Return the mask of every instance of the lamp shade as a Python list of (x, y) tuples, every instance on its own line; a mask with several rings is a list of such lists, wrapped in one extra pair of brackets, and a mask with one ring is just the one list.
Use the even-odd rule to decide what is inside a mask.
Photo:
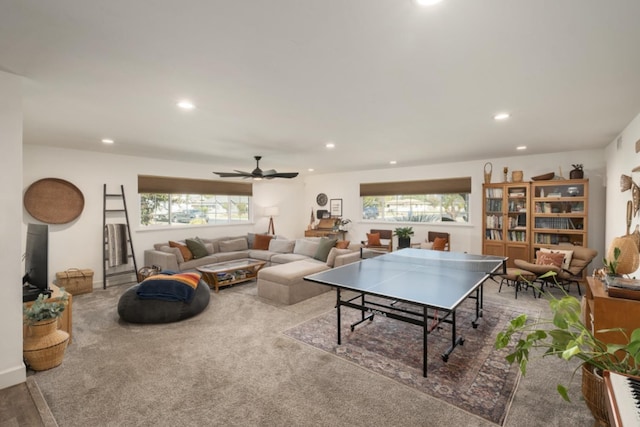
[(607, 259), (610, 262), (614, 261), (614, 254), (615, 248), (620, 248), (620, 254), (617, 260), (618, 262), (616, 269), (616, 273), (621, 274), (629, 274), (635, 272), (638, 268), (640, 264), (640, 257), (637, 246), (634, 239), (630, 235), (614, 238), (608, 250)]
[(279, 207), (275, 206), (271, 206), (273, 207), (266, 207), (264, 212), (265, 214), (265, 216), (273, 217), (274, 216), (278, 216), (279, 214)]

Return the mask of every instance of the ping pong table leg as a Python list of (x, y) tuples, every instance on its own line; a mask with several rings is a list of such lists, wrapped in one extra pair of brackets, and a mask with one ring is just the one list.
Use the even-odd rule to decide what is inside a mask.
[(336, 288), (336, 292), (337, 298), (336, 302), (337, 318), (337, 344), (340, 345), (341, 343), (341, 303), (340, 288)]
[(427, 377), (427, 349), (428, 345), (427, 343), (428, 329), (427, 324), (428, 320), (428, 316), (427, 307), (423, 305), (423, 377)]
[(449, 356), (457, 345), (464, 345), (464, 339), (462, 336), (458, 337), (456, 335), (456, 311), (455, 309), (451, 312), (452, 320), (451, 319), (452, 338), (451, 336), (452, 341), (451, 346), (447, 350), (441, 357), (444, 362), (447, 362)]

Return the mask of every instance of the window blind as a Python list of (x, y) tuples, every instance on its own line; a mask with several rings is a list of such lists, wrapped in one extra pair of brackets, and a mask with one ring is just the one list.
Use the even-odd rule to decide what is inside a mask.
[(439, 194), (462, 193), (471, 193), (471, 177), (460, 177), (454, 178), (428, 180), (391, 182), (373, 183), (360, 183), (360, 196), (380, 196), (399, 195), (422, 194)]
[(158, 176), (138, 175), (138, 193), (189, 194), (218, 195), (229, 195), (252, 196), (252, 184), (226, 181), (207, 180), (167, 177)]

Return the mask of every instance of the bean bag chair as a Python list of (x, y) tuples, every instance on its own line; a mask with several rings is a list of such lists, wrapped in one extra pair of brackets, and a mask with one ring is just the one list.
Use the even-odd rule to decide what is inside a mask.
[(200, 280), (199, 274), (192, 273), (190, 277), (186, 274), (150, 276), (140, 283), (131, 287), (121, 295), (118, 304), (118, 314), (122, 320), (131, 323), (168, 323), (183, 320), (199, 314), (208, 306), (210, 299), (210, 288), (204, 281)]

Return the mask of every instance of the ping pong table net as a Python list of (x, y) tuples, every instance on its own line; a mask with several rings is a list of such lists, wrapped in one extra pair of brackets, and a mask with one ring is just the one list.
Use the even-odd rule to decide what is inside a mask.
[(382, 257), (372, 258), (381, 262), (400, 263), (410, 265), (419, 268), (432, 268), (456, 270), (474, 272), (492, 273), (502, 266), (503, 260), (499, 258), (484, 258), (480, 256), (458, 257), (435, 257), (433, 258), (421, 256), (414, 256), (398, 252), (394, 252)]

